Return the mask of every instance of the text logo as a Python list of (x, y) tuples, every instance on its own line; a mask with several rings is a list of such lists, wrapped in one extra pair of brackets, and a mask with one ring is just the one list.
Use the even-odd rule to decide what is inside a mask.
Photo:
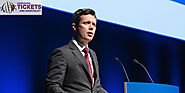
[(10, 0), (12, 1), (8, 0), (0, 0), (0, 15), (42, 15), (42, 7), (41, 0)]

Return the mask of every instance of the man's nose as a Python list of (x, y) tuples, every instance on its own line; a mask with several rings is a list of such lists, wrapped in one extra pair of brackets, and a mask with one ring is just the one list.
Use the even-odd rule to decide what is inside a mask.
[(89, 30), (93, 30), (92, 26), (91, 28), (90, 26)]
[(89, 29), (89, 30), (93, 30), (94, 28), (92, 24), (90, 24)]

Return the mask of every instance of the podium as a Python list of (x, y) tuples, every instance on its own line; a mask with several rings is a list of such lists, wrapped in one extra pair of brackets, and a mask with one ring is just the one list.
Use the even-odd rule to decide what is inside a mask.
[(146, 83), (132, 82), (124, 82), (124, 93), (179, 93), (179, 87), (177, 86), (170, 85), (164, 84), (150, 83)]

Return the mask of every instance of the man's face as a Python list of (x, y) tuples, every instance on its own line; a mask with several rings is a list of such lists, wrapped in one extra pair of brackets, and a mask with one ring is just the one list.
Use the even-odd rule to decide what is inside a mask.
[(78, 31), (78, 36), (77, 36), (80, 41), (90, 42), (93, 38), (96, 30), (96, 20), (95, 16), (89, 14), (87, 15), (83, 15), (79, 17), (81, 17), (81, 21), (80, 21), (78, 26), (77, 27), (75, 31)]

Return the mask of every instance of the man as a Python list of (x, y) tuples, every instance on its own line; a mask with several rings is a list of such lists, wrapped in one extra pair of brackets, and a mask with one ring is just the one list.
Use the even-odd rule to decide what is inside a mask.
[(100, 83), (99, 72), (99, 68), (97, 58), (95, 52), (88, 47), (88, 43), (93, 39), (96, 29), (96, 23), (97, 21), (95, 13), (92, 9), (79, 9), (74, 13), (72, 27), (74, 31), (74, 36), (68, 45), (55, 49), (51, 56), (49, 60), (47, 77), (46, 78), (46, 91), (49, 93), (107, 93), (102, 87)]

